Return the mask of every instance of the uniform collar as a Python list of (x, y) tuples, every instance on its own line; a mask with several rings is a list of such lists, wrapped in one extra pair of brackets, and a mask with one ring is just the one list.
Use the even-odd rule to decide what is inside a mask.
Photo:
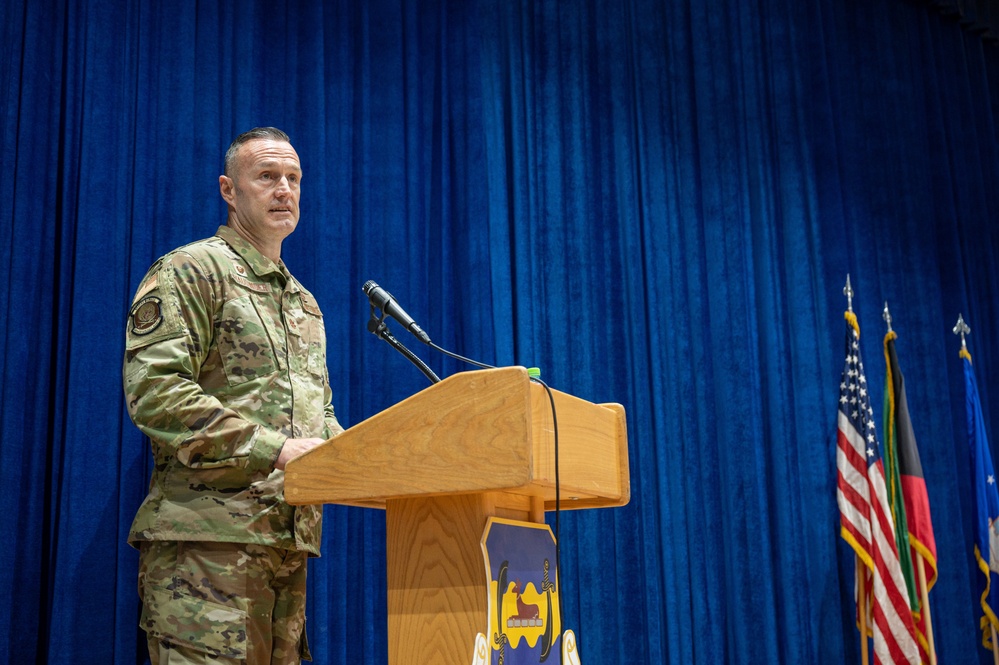
[(272, 273), (276, 273), (288, 281), (294, 281), (282, 261), (275, 262), (263, 255), (248, 241), (241, 236), (232, 228), (227, 225), (222, 225), (217, 229), (216, 236), (222, 238), (250, 267), (258, 277), (263, 277)]

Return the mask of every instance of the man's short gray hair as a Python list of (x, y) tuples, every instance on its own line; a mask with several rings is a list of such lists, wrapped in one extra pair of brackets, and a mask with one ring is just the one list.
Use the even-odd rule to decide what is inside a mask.
[(242, 133), (233, 140), (225, 154), (224, 163), (224, 176), (233, 177), (235, 161), (240, 147), (247, 142), (256, 139), (271, 139), (290, 143), (290, 137), (283, 131), (274, 127), (258, 127)]

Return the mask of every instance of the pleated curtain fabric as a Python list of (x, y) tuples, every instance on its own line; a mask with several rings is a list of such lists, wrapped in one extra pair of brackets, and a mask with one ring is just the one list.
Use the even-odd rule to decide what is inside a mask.
[[(438, 345), (487, 364), (539, 366), (548, 385), (592, 402), (621, 402), (627, 410), (632, 499), (626, 508), (561, 513), (564, 626), (576, 631), (583, 663), (859, 663), (852, 550), (838, 535), (835, 451), (844, 279), (851, 274), (869, 376), (884, 376), (877, 323), (885, 299), (905, 336), (909, 407), (915, 418), (941, 568), (933, 592), (936, 649), (942, 663), (967, 663), (991, 656), (981, 647), (970, 530), (973, 518), (962, 374), (952, 322), (963, 312), (977, 340), (975, 366), (987, 422), (999, 407), (999, 224), (999, 52), (987, 39), (916, 3), (893, 0), (546, 1), (536, 0), (388, 0), (157, 2), (118, 0), (8, 0), (0, 4), (0, 164), (0, 534), (0, 662), (142, 664), (146, 649), (138, 625), (137, 554), (124, 540), (152, 470), (149, 447), (125, 415), (120, 372), (129, 299), (151, 262), (173, 248), (213, 234), (226, 213), (217, 188), (224, 150), (237, 132), (269, 124), (287, 131), (303, 162), (302, 222), (283, 248), (283, 260), (318, 300), (325, 316), (329, 371), (338, 419), (351, 426), (428, 386), (425, 376), (366, 330), (368, 303), (360, 288), (370, 278), (391, 292)], [(330, 505), (326, 510), (322, 558), (310, 562), (309, 639), (317, 663), (386, 663), (384, 514)], [(442, 377), (470, 368), (413, 341), (395, 332)]]

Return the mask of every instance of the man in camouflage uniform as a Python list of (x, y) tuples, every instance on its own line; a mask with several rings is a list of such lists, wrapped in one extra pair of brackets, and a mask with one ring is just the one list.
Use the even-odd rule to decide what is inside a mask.
[(285, 462), (343, 431), (334, 414), (325, 359), (325, 330), (315, 298), (293, 278), (279, 257), (282, 242), (295, 228), (299, 218), (301, 163), (286, 134), (274, 128), (259, 128), (236, 137), (225, 156), (225, 174), (219, 177), (221, 195), (228, 205), (228, 220), (213, 237), (180, 248), (157, 260), (140, 284), (129, 314), (123, 370), (124, 389), (130, 417), (151, 442), (154, 466), (150, 489), (133, 522), (128, 541), (140, 548), (139, 590), (143, 605), (141, 626), (147, 633), (152, 663), (239, 663), (275, 665), (310, 660), (304, 636), (306, 559), (320, 553), (321, 507), (290, 507), (282, 496)]

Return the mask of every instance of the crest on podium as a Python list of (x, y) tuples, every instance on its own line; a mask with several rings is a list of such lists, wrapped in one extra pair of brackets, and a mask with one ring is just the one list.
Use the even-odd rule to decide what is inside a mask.
[[(487, 652), (485, 662), (495, 665), (535, 665), (545, 663), (561, 648), (561, 619), (559, 611), (555, 540), (549, 525), (491, 517), (487, 522), (482, 539), (488, 586), (488, 632), (485, 641)], [(480, 641), (476, 649), (476, 663), (482, 646)]]

